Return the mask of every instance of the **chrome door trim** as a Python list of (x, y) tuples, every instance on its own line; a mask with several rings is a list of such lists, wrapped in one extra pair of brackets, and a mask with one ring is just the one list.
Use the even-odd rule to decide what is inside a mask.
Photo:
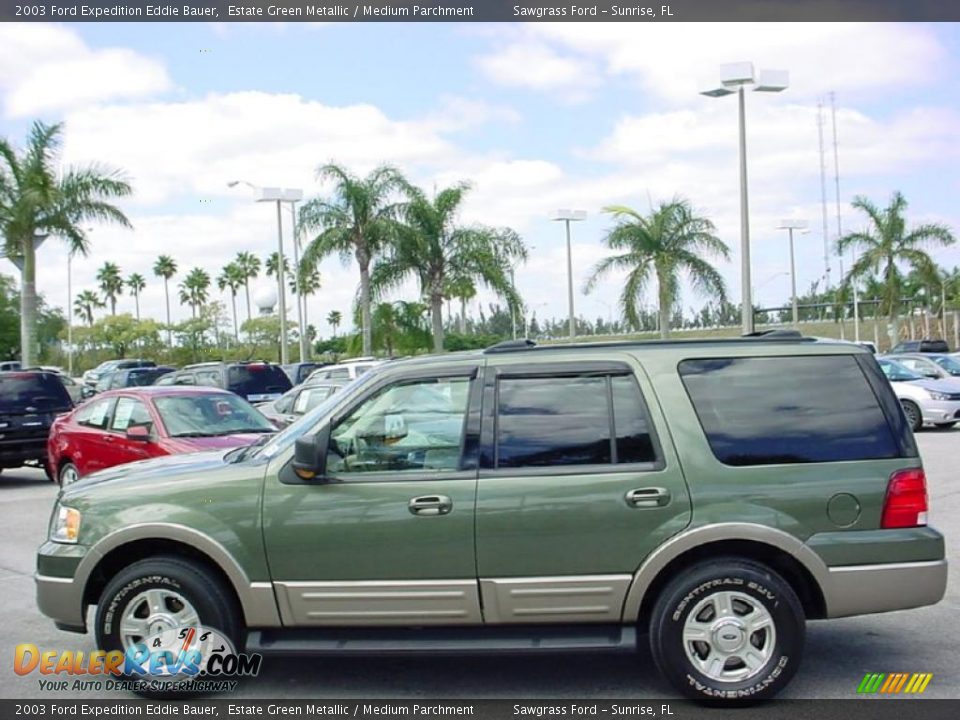
[(283, 624), (289, 626), (470, 625), (483, 623), (477, 580), (463, 580), (311, 582), (297, 581), (275, 581), (274, 586)]
[(485, 622), (490, 624), (592, 622), (620, 622), (623, 603), (632, 578), (629, 574), (604, 575), (507, 578), (480, 579), (480, 587)]

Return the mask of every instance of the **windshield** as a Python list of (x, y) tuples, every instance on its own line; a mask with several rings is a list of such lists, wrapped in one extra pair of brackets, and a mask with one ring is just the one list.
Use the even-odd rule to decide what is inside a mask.
[(923, 379), (924, 377), (912, 371), (900, 363), (888, 360), (879, 360), (880, 366), (884, 373), (890, 381), (910, 381)]
[(948, 356), (941, 356), (933, 358), (935, 363), (952, 375), (956, 376), (960, 376), (960, 363), (955, 358)]
[(162, 396), (155, 399), (154, 404), (161, 417), (168, 434), (172, 437), (208, 437), (253, 432), (272, 433), (276, 429), (267, 419), (244, 400), (232, 394), (178, 395)]
[[(317, 421), (326, 415), (340, 402), (356, 392), (377, 377), (377, 373), (369, 373), (345, 385), (337, 392), (331, 395), (271, 439), (263, 446), (253, 449), (250, 457), (262, 456), (268, 458), (272, 458), (294, 444), (301, 437), (314, 427)], [(247, 455), (240, 455), (241, 459)]]

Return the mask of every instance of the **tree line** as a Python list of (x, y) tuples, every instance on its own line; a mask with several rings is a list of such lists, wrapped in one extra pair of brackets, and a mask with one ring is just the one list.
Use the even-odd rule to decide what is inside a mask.
[[(275, 323), (252, 313), (249, 283), (262, 272), (287, 283), (300, 301), (322, 290), (318, 265), (331, 255), (356, 265), (359, 274), (352, 319), (359, 331), (356, 338), (337, 336), (343, 317), (338, 310), (327, 314), (337, 347), (367, 355), (378, 349), (390, 354), (470, 345), (467, 336), (483, 339), (517, 333), (518, 316), (522, 334), (554, 331), (549, 320), (538, 321), (526, 306), (513, 281), (515, 267), (528, 260), (529, 250), (517, 231), (505, 226), (461, 223), (460, 216), (472, 186), (465, 181), (428, 193), (409, 181), (397, 168), (384, 164), (363, 177), (334, 162), (317, 167), (316, 180), (333, 186), (329, 194), (305, 201), (298, 213), (297, 232), (306, 239), (302, 260), (294, 272), (286, 256), (281, 269), (277, 252), (262, 259), (250, 251), (240, 251), (214, 275), (201, 266), (188, 269), (173, 289), (179, 302), (191, 309), (189, 321), (171, 322), (171, 284), (181, 271), (176, 259), (164, 253), (152, 265), (153, 278), (164, 282), (165, 322), (141, 318), (140, 298), (149, 280), (136, 271), (124, 277), (118, 264), (107, 261), (96, 271), (97, 289), (78, 292), (70, 310), (92, 330), (96, 327), (95, 310), (106, 308), (117, 319), (117, 301), (127, 291), (136, 306), (131, 327), (114, 319), (110, 324), (139, 348), (150, 345), (154, 333), (165, 332), (168, 346), (175, 341), (196, 351), (212, 344), (229, 347), (271, 338)], [(602, 208), (611, 223), (600, 241), (610, 253), (591, 270), (581, 292), (588, 295), (616, 274), (625, 278), (619, 291), (616, 322), (599, 318), (593, 327), (625, 332), (655, 329), (665, 338), (673, 327), (700, 326), (735, 318), (740, 309), (728, 301), (726, 284), (713, 263), (731, 256), (711, 220), (698, 212), (688, 200), (678, 196), (642, 212), (619, 204)], [(0, 234), (5, 255), (20, 265), (20, 353), (25, 364), (33, 364), (38, 348), (37, 245), (49, 235), (66, 242), (70, 253), (86, 256), (91, 250), (87, 224), (110, 223), (130, 228), (130, 220), (117, 204), (134, 192), (124, 172), (101, 165), (59, 168), (62, 125), (33, 124), (22, 150), (0, 138)], [(835, 247), (840, 254), (856, 248), (859, 258), (836, 288), (819, 293), (837, 308), (845, 307), (854, 285), (873, 299), (874, 309), (892, 322), (907, 304), (940, 291), (941, 300), (956, 298), (957, 278), (937, 266), (928, 251), (956, 242), (949, 228), (933, 222), (910, 227), (905, 216), (908, 202), (897, 192), (885, 208), (857, 196), (852, 205), (866, 219), (865, 227), (840, 238)], [(467, 306), (483, 287), (506, 305), (489, 305), (490, 318), (468, 318)], [(685, 283), (709, 301), (688, 319), (682, 311), (681, 291)], [(229, 296), (231, 333), (222, 333), (225, 313), (211, 295), (214, 286)], [(409, 281), (417, 287), (415, 299), (395, 298)], [(306, 317), (301, 331), (316, 341), (316, 332)], [(247, 319), (241, 322), (237, 302), (241, 294)], [(643, 302), (649, 294), (656, 298), (651, 312)], [(505, 314), (510, 320), (510, 330), (497, 326)], [(459, 337), (452, 343), (444, 342), (450, 333)], [(111, 343), (125, 350), (131, 342)]]

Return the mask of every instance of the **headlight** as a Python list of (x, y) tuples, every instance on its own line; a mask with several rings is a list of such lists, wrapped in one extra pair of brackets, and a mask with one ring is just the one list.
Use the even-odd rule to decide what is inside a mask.
[(79, 510), (63, 506), (60, 506), (50, 530), (50, 540), (61, 543), (76, 544), (79, 533), (81, 521), (81, 514)]
[(949, 394), (932, 391), (927, 391), (931, 399), (939, 401), (946, 401), (951, 399), (951, 395)]

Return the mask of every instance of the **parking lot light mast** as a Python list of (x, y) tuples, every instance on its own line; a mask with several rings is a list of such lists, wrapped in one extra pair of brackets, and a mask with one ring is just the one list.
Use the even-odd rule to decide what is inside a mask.
[[(256, 202), (275, 202), (277, 213), (278, 245), (278, 310), (280, 322), (280, 363), (284, 365), (289, 363), (289, 357), (284, 278), (283, 270), (284, 266), (283, 236), (282, 227), (282, 203), (287, 202), (295, 203), (303, 198), (302, 190), (271, 187), (261, 187), (244, 180), (235, 180), (227, 183), (228, 187), (234, 187), (240, 184), (250, 187), (254, 192)], [(299, 267), (295, 270), (299, 274)]]
[(575, 341), (576, 333), (573, 280), (571, 238), (570, 222), (584, 221), (587, 215), (584, 210), (559, 209), (551, 216), (551, 220), (565, 222), (566, 236), (567, 268), (568, 290), (569, 330), (569, 338), (571, 342)]
[(787, 219), (780, 222), (779, 229), (787, 229), (789, 236), (790, 270), (791, 280), (792, 325), (797, 328), (799, 323), (798, 310), (798, 304), (796, 284), (795, 256), (794, 249), (794, 230), (798, 230), (802, 233), (808, 232), (808, 224), (806, 220)]
[(790, 85), (787, 71), (773, 70), (761, 70), (758, 77), (751, 62), (739, 62), (720, 66), (720, 85), (701, 90), (701, 94), (711, 97), (721, 97), (735, 93), (738, 95), (740, 195), (741, 237), (741, 276), (742, 330), (744, 334), (752, 333), (754, 328), (753, 309), (751, 293), (751, 280), (747, 171), (745, 114), (745, 88), (752, 86), (754, 91), (767, 92), (780, 92)]

